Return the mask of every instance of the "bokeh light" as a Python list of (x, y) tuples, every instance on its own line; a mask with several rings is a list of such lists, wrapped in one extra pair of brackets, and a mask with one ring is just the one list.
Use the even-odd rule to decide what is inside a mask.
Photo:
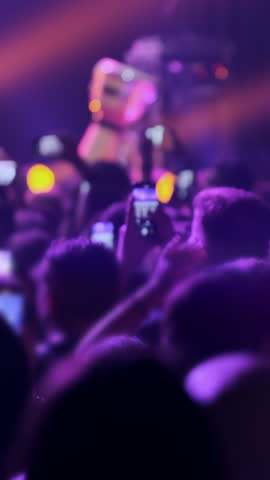
[(177, 60), (172, 60), (168, 65), (168, 71), (173, 74), (177, 74), (181, 73), (184, 69), (184, 64), (181, 62)]
[(228, 68), (223, 65), (216, 65), (215, 68), (214, 73), (217, 80), (223, 80), (223, 81), (228, 79), (230, 74)]
[(98, 99), (94, 99), (90, 101), (89, 105), (89, 109), (92, 113), (96, 113), (100, 112), (100, 111), (102, 107), (101, 101)]
[(54, 188), (55, 184), (55, 176), (53, 172), (50, 168), (45, 165), (41, 164), (36, 164), (30, 168), (27, 174), (27, 184), (30, 191), (34, 194), (48, 193)]
[(135, 71), (131, 68), (127, 68), (122, 72), (121, 76), (123, 81), (128, 82), (130, 82), (134, 80), (135, 78)]
[(170, 172), (166, 172), (161, 176), (156, 185), (156, 191), (158, 199), (161, 203), (169, 203), (174, 193), (176, 182), (176, 176)]
[(15, 178), (16, 176), (17, 170), (17, 166), (15, 161), (9, 160), (0, 160), (0, 185), (3, 186), (7, 186), (11, 184)]
[(148, 128), (145, 133), (146, 138), (152, 141), (152, 143), (156, 146), (161, 146), (163, 142), (165, 133), (165, 127), (162, 125), (156, 125), (156, 126)]

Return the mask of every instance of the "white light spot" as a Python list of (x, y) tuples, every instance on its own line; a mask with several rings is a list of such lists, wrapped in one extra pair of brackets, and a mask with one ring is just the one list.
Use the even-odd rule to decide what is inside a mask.
[(122, 72), (121, 76), (124, 82), (130, 82), (134, 80), (135, 76), (135, 72), (134, 70), (130, 68), (127, 68)]
[(7, 186), (11, 184), (15, 178), (16, 176), (17, 167), (16, 166), (16, 162), (11, 160), (0, 160), (0, 185)]
[(90, 192), (91, 188), (91, 184), (87, 181), (83, 181), (80, 186), (80, 191), (81, 193), (86, 195)]
[(164, 137), (165, 130), (164, 126), (160, 125), (158, 125), (147, 129), (145, 134), (147, 139), (151, 140), (152, 142), (155, 146), (159, 146), (162, 144)]
[(42, 137), (39, 142), (39, 153), (44, 156), (57, 155), (55, 156), (60, 155), (63, 153), (64, 149), (62, 141), (60, 140), (58, 136), (54, 135), (49, 135)]

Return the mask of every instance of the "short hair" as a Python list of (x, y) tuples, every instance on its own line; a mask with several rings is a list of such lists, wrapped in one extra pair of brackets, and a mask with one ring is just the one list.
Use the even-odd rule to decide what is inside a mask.
[[(50, 405), (36, 440), (34, 452), (28, 474), (29, 480), (58, 479), (60, 474), (67, 480), (75, 478), (90, 477), (106, 478), (108, 475), (122, 479), (129, 477), (155, 478), (158, 473), (169, 478), (186, 476), (190, 479), (195, 480), (200, 472), (204, 478), (212, 479), (219, 478), (218, 462), (204, 417), (189, 398), (179, 384), (178, 379), (134, 339), (121, 339), (117, 347), (118, 338), (110, 341), (108, 349), (104, 344), (97, 347), (89, 364), (58, 393)], [(71, 369), (68, 365), (64, 366), (65, 371)], [(69, 362), (76, 362), (74, 355)], [(104, 353), (99, 354), (100, 347)]]
[(43, 194), (33, 195), (30, 202), (29, 207), (30, 211), (34, 213), (39, 214), (44, 218), (46, 222), (47, 230), (54, 234), (58, 231), (62, 221), (64, 212), (62, 202), (60, 195), (51, 193)]
[(34, 229), (38, 229), (46, 231), (47, 229), (47, 222), (44, 216), (40, 213), (24, 208), (25, 209), (19, 209), (15, 214), (15, 222), (16, 232), (27, 232), (30, 230)]
[(212, 356), (233, 351), (260, 351), (270, 337), (270, 298), (269, 294), (270, 274), (270, 266), (267, 262), (256, 260), (243, 260), (217, 267), (202, 273), (185, 284), (175, 289), (168, 301), (166, 317), (161, 327), (163, 341), (177, 366), (188, 368), (197, 362)]
[(50, 310), (49, 315), (53, 323), (64, 332), (74, 328), (77, 322), (84, 321), (89, 323), (101, 316), (114, 305), (118, 298), (119, 290), (119, 266), (113, 253), (101, 245), (93, 245), (86, 237), (68, 240), (60, 240), (54, 243), (45, 256), (41, 272), (41, 284), (45, 283), (49, 298)]
[(131, 183), (127, 172), (124, 166), (114, 163), (104, 161), (100, 161), (89, 168), (89, 179), (91, 186), (89, 197), (89, 207), (92, 213), (95, 213), (103, 210), (116, 203), (124, 201), (127, 197), (131, 190)]
[(210, 260), (223, 262), (240, 258), (247, 257), (262, 258), (267, 256), (269, 248), (270, 232), (270, 208), (264, 201), (254, 194), (239, 189), (223, 187), (207, 189), (201, 192), (195, 197), (194, 204), (194, 212), (191, 238), (201, 243), (206, 247)]

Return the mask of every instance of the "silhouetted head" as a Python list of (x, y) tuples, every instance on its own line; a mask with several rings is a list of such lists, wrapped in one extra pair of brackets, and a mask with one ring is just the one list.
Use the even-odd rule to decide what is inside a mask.
[(31, 200), (29, 202), (29, 210), (34, 213), (40, 215), (44, 218), (46, 222), (47, 230), (53, 234), (57, 233), (62, 221), (64, 212), (63, 209), (62, 200), (60, 196), (55, 194), (49, 193), (51, 194), (43, 194), (35, 195), (31, 196)]
[(191, 397), (200, 405), (204, 407), (216, 437), (216, 443), (222, 455), (224, 468), (226, 472), (226, 477), (235, 480), (243, 479), (250, 480), (257, 478), (264, 480), (269, 479), (270, 469), (269, 444), (270, 440), (270, 413), (269, 409), (270, 395), (270, 366), (269, 359), (245, 354), (231, 354), (211, 359), (201, 364), (190, 372), (186, 380), (186, 388)]
[(50, 236), (44, 230), (36, 229), (30, 229), (29, 231), (25, 231), (16, 233), (10, 238), (10, 247), (14, 257), (16, 272), (24, 276), (29, 274), (32, 268), (33, 268), (41, 261), (43, 256), (49, 247), (52, 240)]
[(213, 188), (202, 191), (198, 194), (194, 201), (194, 213), (192, 227), (191, 240), (201, 243), (206, 249), (211, 263), (223, 262), (245, 257), (263, 258), (268, 255), (270, 235), (270, 207), (254, 194), (245, 191), (232, 188)]
[(28, 232), (29, 230), (36, 229), (46, 231), (47, 228), (47, 224), (46, 220), (42, 214), (37, 212), (34, 212), (28, 209), (24, 208), (25, 209), (18, 209), (15, 215), (15, 222), (16, 232)]
[(118, 298), (119, 292), (119, 268), (113, 253), (100, 245), (94, 245), (85, 238), (69, 240), (59, 240), (48, 250), (43, 263), (42, 279), (40, 284), (45, 290), (45, 299), (48, 309), (48, 316), (54, 327), (65, 333), (74, 337), (80, 336), (87, 328), (114, 305)]
[[(80, 369), (56, 397), (50, 406), (36, 441), (33, 458), (29, 470), (28, 480), (67, 480), (77, 478), (156, 478), (158, 474), (164, 478), (186, 478), (194, 480), (200, 475), (204, 478), (212, 479), (221, 478), (218, 474), (217, 460), (206, 424), (200, 412), (188, 398), (174, 376), (154, 358), (149, 353), (139, 342), (131, 339), (116, 339), (100, 346), (90, 354), (84, 367), (82, 358), (76, 359), (80, 364)], [(62, 370), (67, 371), (68, 365), (62, 366)], [(71, 361), (76, 362), (74, 356)]]
[(162, 337), (164, 345), (168, 347), (174, 361), (180, 369), (182, 365), (187, 368), (211, 356), (230, 351), (260, 351), (269, 347), (270, 331), (270, 297), (269, 293), (270, 277), (270, 266), (266, 262), (254, 260), (243, 260), (207, 271), (194, 278), (186, 284), (175, 289), (168, 301), (167, 312), (167, 317), (162, 325)]
[(124, 167), (116, 163), (111, 163), (101, 161), (92, 166), (89, 172), (89, 178), (91, 186), (89, 197), (89, 207), (91, 214), (93, 214), (103, 210), (115, 203), (120, 202), (126, 199), (131, 189), (131, 184), (127, 173)]

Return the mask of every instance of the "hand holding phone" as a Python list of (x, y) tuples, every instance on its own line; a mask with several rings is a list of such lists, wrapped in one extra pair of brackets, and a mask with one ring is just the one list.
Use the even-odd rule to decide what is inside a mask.
[[(147, 193), (145, 196), (145, 191), (132, 193), (129, 200), (126, 223), (120, 230), (117, 253), (118, 258), (121, 263), (125, 278), (129, 276), (138, 270), (148, 256), (152, 254), (153, 250), (159, 249), (166, 245), (171, 240), (175, 234), (172, 220), (161, 204), (156, 199), (156, 194), (151, 185), (151, 191), (147, 186)], [(134, 189), (138, 188), (137, 184)]]
[(134, 209), (136, 222), (140, 235), (144, 237), (144, 238), (151, 237), (155, 234), (155, 226), (152, 217), (158, 209), (159, 203), (157, 197), (156, 190), (154, 185), (149, 183), (142, 183), (134, 186), (132, 195), (134, 202)]

